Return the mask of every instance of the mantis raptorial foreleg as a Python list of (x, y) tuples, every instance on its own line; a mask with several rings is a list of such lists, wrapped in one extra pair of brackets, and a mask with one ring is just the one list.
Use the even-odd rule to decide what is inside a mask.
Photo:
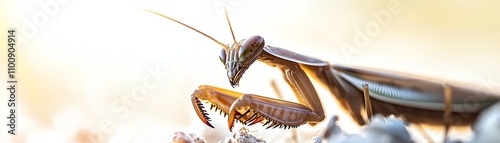
[(252, 125), (260, 122), (269, 127), (267, 128), (277, 128), (275, 127), (285, 128), (296, 127), (300, 125), (318, 120), (318, 118), (310, 108), (302, 104), (251, 94), (245, 94), (232, 91), (225, 89), (207, 85), (201, 85), (192, 95), (192, 103), (199, 118), (208, 126), (213, 127), (210, 123), (210, 119), (204, 108), (205, 108), (201, 102), (205, 101), (210, 104), (212, 110), (215, 106), (215, 110), (219, 110), (228, 116), (228, 126), (231, 131), (235, 119), (246, 125)]

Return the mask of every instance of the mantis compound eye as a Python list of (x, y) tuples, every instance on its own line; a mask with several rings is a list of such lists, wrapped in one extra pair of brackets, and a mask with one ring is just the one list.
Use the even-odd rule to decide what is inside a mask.
[(226, 53), (225, 49), (221, 49), (221, 51), (219, 57), (219, 58), (224, 65), (226, 62)]
[[(256, 35), (257, 36), (253, 36), (244, 41), (239, 50), (239, 55), (240, 61), (246, 62), (253, 61), (256, 59), (262, 50), (264, 46), (265, 42), (263, 38), (263, 37)], [(248, 60), (250, 61), (245, 61)]]

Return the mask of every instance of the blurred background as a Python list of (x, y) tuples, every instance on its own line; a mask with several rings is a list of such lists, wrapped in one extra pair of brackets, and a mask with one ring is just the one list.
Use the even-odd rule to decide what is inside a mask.
[[(231, 89), (224, 68), (218, 58), (221, 47), (199, 34), (178, 24), (140, 9), (149, 9), (177, 19), (225, 43), (231, 43), (232, 39), (221, 6), (226, 5), (235, 35), (238, 40), (254, 35), (262, 35), (268, 45), (277, 46), (328, 61), (333, 64), (368, 67), (422, 76), (441, 81), (463, 84), (475, 89), (489, 92), (500, 93), (500, 48), (500, 18), (495, 10), (500, 6), (500, 2), (491, 0), (477, 1), (409, 1), (389, 0), (367, 1), (290, 1), (280, 0), (272, 1), (256, 0), (252, 1), (234, 0), (127, 0), (123, 1), (113, 0), (25, 0), (25, 1), (1, 1), (2, 29), (15, 28), (17, 41), (16, 57), (17, 91), (17, 132), (15, 136), (5, 133), (8, 129), (4, 124), (0, 128), (3, 132), (0, 136), (3, 142), (169, 142), (176, 131), (202, 135), (210, 142), (220, 141), (230, 134), (227, 128), (227, 120), (209, 110), (215, 130), (207, 127), (196, 116), (190, 101), (190, 95), (200, 85), (206, 84)], [(246, 73), (235, 91), (277, 97), (269, 82), (275, 79), (287, 100), (297, 101), (278, 70), (256, 62)], [(306, 125), (292, 131), (298, 133), (300, 142), (305, 142), (322, 131), (331, 116), (339, 114), (341, 127), (354, 134), (360, 130), (345, 113), (339, 109), (335, 100), (327, 90), (316, 84), (328, 118), (322, 123), (313, 127)], [(250, 128), (254, 134), (271, 142), (290, 142), (291, 130), (263, 130), (256, 124)], [(451, 138), (467, 138), (471, 135), (464, 131), (453, 131)], [(442, 130), (427, 130), (437, 141), (442, 139)], [(7, 60), (2, 60), (1, 71), (7, 76)], [(7, 91), (2, 91), (1, 101), (8, 101)], [(7, 59), (7, 50), (0, 51), (1, 59)], [(8, 110), (2, 106), (0, 115), (8, 115)], [(416, 140), (423, 141), (417, 133)], [(7, 39), (4, 32), (1, 39)]]

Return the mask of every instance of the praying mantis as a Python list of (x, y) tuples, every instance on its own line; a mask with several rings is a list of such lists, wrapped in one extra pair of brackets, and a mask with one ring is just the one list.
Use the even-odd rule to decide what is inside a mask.
[(233, 44), (225, 44), (190, 26), (165, 15), (145, 9), (147, 11), (168, 19), (195, 31), (210, 39), (222, 47), (219, 59), (225, 66), (227, 76), (232, 87), (236, 87), (247, 69), (256, 61), (262, 62), (281, 71), (284, 79), (295, 93), (299, 103), (252, 94), (246, 94), (209, 85), (200, 85), (191, 96), (192, 105), (197, 115), (204, 124), (213, 128), (204, 103), (209, 104), (211, 109), (219, 110), (227, 116), (228, 128), (231, 132), (236, 120), (245, 125), (253, 125), (257, 123), (261, 123), (268, 128), (292, 128), (307, 124), (314, 125), (324, 120), (325, 116), (322, 104), (310, 78), (320, 83), (331, 91), (335, 98), (341, 105), (359, 125), (366, 125), (375, 113), (384, 116), (396, 115), (404, 117), (407, 122), (418, 124), (446, 125), (446, 133), (451, 125), (469, 125), (473, 123), (480, 112), (491, 105), (500, 101), (500, 96), (451, 83), (444, 83), (383, 71), (332, 64), (328, 62), (281, 48), (267, 45), (263, 37), (257, 35), (237, 42), (232, 29), (227, 13), (226, 17), (233, 40)]

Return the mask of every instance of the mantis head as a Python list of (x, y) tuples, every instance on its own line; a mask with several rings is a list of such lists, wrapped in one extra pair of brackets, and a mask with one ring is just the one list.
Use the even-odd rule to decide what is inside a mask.
[(227, 72), (227, 76), (229, 80), (232, 87), (238, 86), (239, 81), (244, 73), (249, 67), (253, 62), (257, 60), (264, 47), (265, 43), (264, 39), (260, 36), (256, 35), (249, 38), (238, 43), (235, 42), (230, 48), (226, 49), (222, 49), (219, 57), (221, 61), (225, 66)]
[(221, 61), (225, 66), (227, 72), (227, 76), (229, 80), (232, 87), (238, 86), (241, 78), (244, 73), (255, 60), (257, 60), (265, 44), (263, 37), (257, 35), (253, 36), (248, 39), (241, 40), (239, 43), (237, 42), (229, 20), (227, 12), (224, 7), (226, 19), (228, 23), (232, 36), (234, 43), (229, 49), (227, 45), (221, 52), (219, 57)]
[(240, 41), (240, 43), (236, 42), (234, 34), (228, 17), (227, 12), (224, 6), (225, 14), (226, 18), (231, 32), (234, 43), (230, 46), (222, 43), (208, 35), (188, 25), (169, 17), (153, 11), (145, 9), (145, 10), (163, 17), (173, 21), (193, 30), (205, 36), (218, 44), (223, 47), (223, 48), (219, 57), (221, 61), (225, 66), (227, 72), (227, 76), (229, 80), (232, 87), (238, 86), (241, 78), (244, 73), (255, 60), (257, 60), (265, 44), (263, 37), (257, 35)]

